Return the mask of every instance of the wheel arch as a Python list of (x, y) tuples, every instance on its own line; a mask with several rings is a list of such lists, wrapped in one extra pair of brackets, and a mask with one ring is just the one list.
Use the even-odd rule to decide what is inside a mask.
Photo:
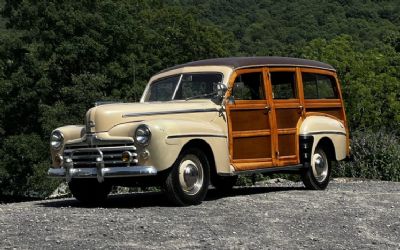
[(208, 161), (208, 162), (210, 169), (210, 174), (211, 180), (216, 174), (217, 176), (217, 170), (215, 158), (212, 148), (207, 142), (201, 139), (193, 139), (189, 141), (182, 147), (180, 154), (184, 151), (190, 148), (195, 148), (201, 150), (205, 155)]
[(345, 159), (347, 154), (347, 133), (343, 122), (339, 120), (329, 116), (321, 115), (313, 115), (307, 117), (302, 123), (299, 130), (300, 142), (300, 150), (304, 153), (304, 140), (307, 140), (308, 146), (310, 146), (310, 138), (312, 147), (308, 147), (308, 152), (311, 156), (318, 145), (325, 147), (325, 150), (331, 160), (339, 161)]
[[(323, 149), (327, 156), (329, 160), (334, 161), (336, 160), (336, 152), (335, 147), (332, 141), (329, 137), (322, 137), (317, 143), (315, 148), (317, 148), (319, 147)], [(315, 149), (314, 150), (315, 152)]]

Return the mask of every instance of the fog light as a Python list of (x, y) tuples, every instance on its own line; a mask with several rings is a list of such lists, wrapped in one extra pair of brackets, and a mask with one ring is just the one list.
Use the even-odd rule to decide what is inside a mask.
[(124, 163), (128, 163), (131, 162), (131, 161), (133, 157), (132, 153), (128, 151), (124, 151), (122, 154), (122, 160)]
[(63, 164), (63, 160), (64, 160), (62, 155), (58, 154), (57, 153), (54, 159), (55, 163), (59, 166), (61, 166)]

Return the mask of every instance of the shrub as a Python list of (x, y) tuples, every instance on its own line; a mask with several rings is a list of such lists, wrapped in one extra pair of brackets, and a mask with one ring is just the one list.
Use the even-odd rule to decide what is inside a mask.
[(44, 142), (37, 134), (22, 134), (20, 135), (10, 136), (4, 141), (2, 146), (0, 149), (0, 199), (7, 196), (40, 198), (48, 196), (58, 185), (58, 181), (47, 178), (47, 170), (50, 165), (50, 160), (42, 156), (47, 155), (48, 147), (48, 143)]
[(352, 161), (348, 162), (340, 162), (334, 172), (334, 176), (363, 178), (384, 180), (389, 181), (400, 181), (400, 137), (393, 132), (377, 131), (379, 132), (365, 131), (357, 131), (352, 133), (351, 148), (352, 146)]

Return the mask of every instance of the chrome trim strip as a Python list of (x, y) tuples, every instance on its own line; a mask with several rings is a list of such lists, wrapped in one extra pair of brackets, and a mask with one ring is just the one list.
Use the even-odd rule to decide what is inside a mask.
[(208, 109), (189, 109), (185, 110), (167, 111), (150, 112), (134, 113), (129, 113), (122, 115), (123, 118), (130, 117), (146, 116), (153, 115), (160, 115), (177, 114), (194, 113), (213, 112), (218, 112), (218, 109), (214, 108), (210, 108)]
[(189, 134), (185, 135), (172, 135), (167, 137), (167, 139), (183, 138), (188, 137), (208, 137), (223, 138), (227, 138), (227, 136), (223, 135), (204, 134)]
[(346, 133), (345, 132), (335, 131), (322, 131), (318, 132), (312, 132), (304, 134), (300, 134), (300, 136), (314, 135), (327, 134), (343, 135), (346, 136)]
[(112, 140), (108, 139), (106, 140), (98, 138), (95, 134), (86, 134), (85, 136), (78, 141), (77, 140), (73, 140), (72, 142), (64, 144), (66, 148), (71, 147), (76, 148), (76, 146), (85, 147), (86, 149), (89, 145), (92, 149), (94, 146), (107, 147), (107, 145), (114, 145), (118, 144), (122, 146), (116, 146), (119, 147), (125, 147), (130, 146), (134, 143), (133, 139), (131, 140)]
[(102, 168), (100, 171), (96, 168), (70, 168), (68, 172), (65, 168), (49, 168), (48, 173), (48, 177), (59, 178), (65, 178), (69, 177), (69, 180), (73, 178), (98, 178), (99, 176), (105, 178), (129, 177), (146, 176), (153, 176), (157, 174), (156, 168), (152, 166), (135, 166), (133, 167), (122, 167)]
[(69, 148), (64, 150), (64, 154), (68, 154), (78, 152), (99, 152), (99, 150), (103, 152), (115, 151), (122, 150), (131, 150), (135, 151), (137, 147), (133, 146), (118, 146), (116, 147), (104, 147), (86, 148)]

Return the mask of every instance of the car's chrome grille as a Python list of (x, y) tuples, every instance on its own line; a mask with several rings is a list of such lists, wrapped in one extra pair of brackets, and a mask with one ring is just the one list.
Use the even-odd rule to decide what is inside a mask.
[[(74, 168), (95, 168), (100, 159), (104, 164), (104, 167), (114, 167), (131, 166), (135, 166), (138, 162), (137, 158), (136, 147), (132, 145), (111, 145), (103, 146), (85, 147), (81, 145), (80, 146), (68, 145), (64, 151), (64, 159), (70, 158), (72, 160)], [(128, 163), (122, 161), (122, 153), (126, 151), (130, 151), (132, 157), (131, 161)]]

